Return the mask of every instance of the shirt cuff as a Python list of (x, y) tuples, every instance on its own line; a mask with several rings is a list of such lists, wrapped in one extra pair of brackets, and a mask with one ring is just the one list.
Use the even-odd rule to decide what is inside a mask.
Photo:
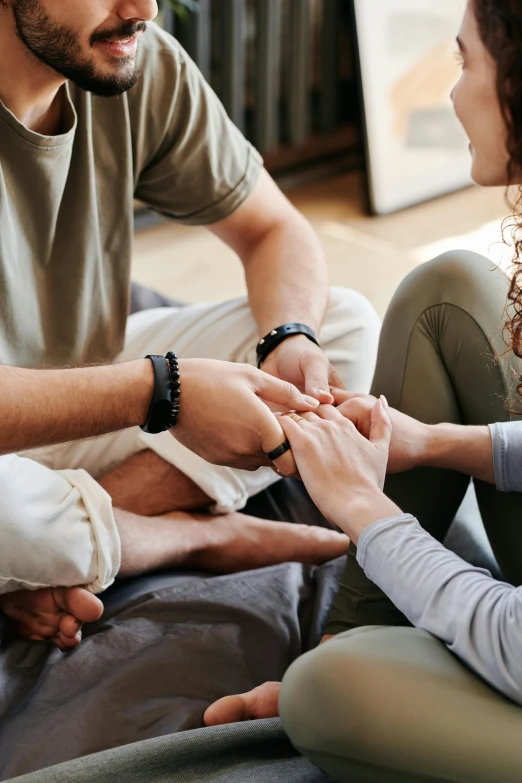
[(497, 489), (503, 492), (522, 492), (522, 421), (489, 424), (492, 439), (494, 472)]

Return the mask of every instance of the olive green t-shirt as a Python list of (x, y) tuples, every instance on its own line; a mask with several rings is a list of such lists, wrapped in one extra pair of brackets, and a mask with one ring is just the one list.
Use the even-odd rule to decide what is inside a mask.
[[(172, 37), (152, 23), (140, 40), (139, 63), (141, 74), (136, 85), (122, 96), (100, 99), (67, 83), (61, 135), (48, 137), (30, 131), (0, 101), (0, 363), (23, 366), (77, 365), (114, 359), (123, 345), (129, 301), (131, 252), (133, 233), (133, 202), (135, 198), (170, 218), (186, 224), (212, 224), (232, 214), (255, 188), (262, 165), (260, 157), (228, 118), (223, 107), (190, 58)], [(173, 248), (171, 263), (184, 263)]]

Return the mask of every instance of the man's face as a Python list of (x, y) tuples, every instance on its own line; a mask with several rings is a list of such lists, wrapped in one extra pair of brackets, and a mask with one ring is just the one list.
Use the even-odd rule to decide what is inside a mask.
[(146, 23), (155, 17), (158, 10), (156, 0), (68, 0), (11, 0), (10, 7), (18, 36), (25, 46), (44, 64), (87, 91), (106, 97), (117, 95), (131, 88), (138, 78), (136, 59), (139, 36), (146, 30)]

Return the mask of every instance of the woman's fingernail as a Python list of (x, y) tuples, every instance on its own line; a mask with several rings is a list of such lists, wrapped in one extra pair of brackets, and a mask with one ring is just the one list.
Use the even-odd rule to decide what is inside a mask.
[(380, 398), (381, 402), (383, 406), (386, 411), (389, 409), (389, 405), (387, 399), (384, 395), (381, 395)]
[(303, 399), (309, 404), (314, 406), (312, 407), (317, 407), (321, 404), (318, 400), (313, 397), (303, 394)]

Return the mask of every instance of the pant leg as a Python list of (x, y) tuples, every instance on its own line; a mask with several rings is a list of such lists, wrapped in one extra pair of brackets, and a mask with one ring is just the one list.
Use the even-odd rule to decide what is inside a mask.
[(53, 471), (35, 461), (14, 455), (0, 456), (0, 594), (22, 589), (36, 590), (43, 587), (84, 585), (94, 593), (100, 592), (112, 584), (120, 568), (120, 546), (109, 495), (83, 470)]
[[(516, 397), (516, 376), (513, 369), (520, 371), (521, 363), (513, 357), (496, 359), (507, 351), (502, 337), (508, 282), (504, 273), (485, 258), (466, 251), (455, 251), (421, 266), (408, 276), (395, 294), (383, 324), (376, 371), (372, 388), (374, 394), (385, 394), (393, 407), (427, 423), (451, 422), (460, 424), (481, 425), (510, 419), (504, 399)], [(404, 474), (388, 476), (384, 491), (405, 511), (414, 514), (425, 528), (439, 541), (444, 540), (469, 484), (469, 478), (457, 472), (427, 468), (420, 468)], [(356, 548), (351, 546), (346, 568), (324, 632), (337, 633), (363, 625), (403, 625), (407, 620), (368, 579), (356, 561)], [(498, 492), (494, 486), (475, 481), (477, 497), (488, 535), (505, 578), (518, 585), (522, 580), (522, 496)]]
[(345, 633), (298, 659), (288, 670), (283, 680), (279, 706), (284, 727), (295, 747), (336, 781), (350, 783), (356, 780), (374, 780), (383, 783), (429, 782), (478, 783), (519, 783), (522, 769), (522, 710), (489, 687), (473, 674), (435, 638), (425, 632), (410, 628), (365, 627)]
[[(178, 309), (164, 308), (140, 312), (130, 317), (128, 321), (125, 347), (118, 359), (125, 362), (152, 353), (160, 354), (172, 349), (183, 358), (212, 358), (228, 361), (256, 364), (255, 349), (258, 339), (257, 328), (246, 297), (218, 304), (189, 306)], [(215, 502), (214, 511), (220, 513), (243, 508), (250, 498), (280, 480), (268, 466), (253, 472), (211, 465), (177, 442), (169, 432), (153, 436), (134, 429), (101, 438), (31, 452), (32, 457), (55, 469), (66, 467), (82, 467), (97, 477), (136, 452), (148, 448), (189, 476)], [(324, 349), (346, 386), (355, 391), (369, 391), (376, 360), (379, 325), (377, 315), (369, 303), (360, 294), (340, 288), (332, 288), (330, 294), (327, 314), (319, 336)]]

